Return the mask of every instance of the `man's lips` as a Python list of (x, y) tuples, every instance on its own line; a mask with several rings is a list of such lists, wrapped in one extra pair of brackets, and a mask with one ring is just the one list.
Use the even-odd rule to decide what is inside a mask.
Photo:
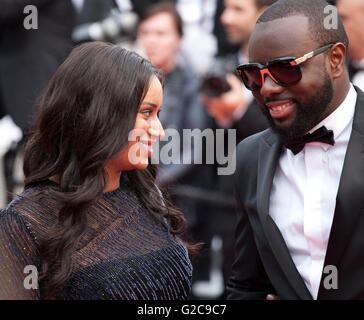
[(288, 100), (273, 101), (265, 103), (265, 105), (269, 110), (270, 116), (274, 119), (280, 119), (288, 116), (294, 111), (295, 103), (292, 99), (286, 99)]

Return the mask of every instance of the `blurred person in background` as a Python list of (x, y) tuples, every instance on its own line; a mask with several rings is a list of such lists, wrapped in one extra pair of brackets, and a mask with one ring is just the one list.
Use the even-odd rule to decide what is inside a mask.
[[(163, 99), (163, 108), (160, 114), (160, 119), (162, 124), (165, 129), (175, 129), (179, 136), (182, 137), (183, 129), (205, 128), (205, 124), (203, 122), (206, 117), (205, 109), (198, 97), (199, 79), (189, 71), (179, 65), (177, 57), (183, 36), (183, 28), (181, 18), (173, 3), (163, 2), (149, 6), (142, 14), (138, 29), (138, 34), (137, 39), (144, 55), (156, 66), (163, 72), (166, 78)], [(157, 180), (160, 186), (165, 186), (188, 183), (196, 179), (195, 174), (196, 167), (193, 165), (175, 164), (165, 165), (161, 162), (159, 169)], [(194, 204), (186, 202), (184, 198), (185, 201), (177, 203), (185, 210), (190, 222), (193, 224), (195, 212)], [(193, 150), (184, 150), (182, 151), (189, 154)], [(160, 141), (161, 149), (166, 142)], [(181, 151), (181, 163), (184, 154)]]
[[(24, 133), (29, 129), (29, 125), (35, 109), (35, 100), (61, 62), (67, 55), (72, 48), (71, 34), (75, 20), (75, 12), (70, 0), (57, 1), (51, 0), (21, 0), (17, 1), (7, 0), (0, 0), (0, 93), (5, 115), (9, 115), (6, 122), (13, 121)], [(4, 164), (7, 190), (11, 192), (22, 187), (22, 182), (15, 179), (14, 174), (14, 163), (21, 150), (21, 145), (19, 141), (22, 135), (18, 135), (4, 156)], [(24, 9), (29, 5), (32, 5), (28, 11)], [(10, 193), (7, 200), (11, 199)]]
[(349, 69), (349, 73), (352, 83), (357, 86), (362, 90), (364, 90), (364, 0), (337, 0), (336, 3), (339, 15), (340, 15), (349, 39), (349, 44), (348, 55), (350, 59)]
[[(70, 51), (73, 45), (83, 41), (97, 40), (88, 35), (89, 28), (83, 28), (82, 36), (86, 38), (72, 36), (76, 28), (82, 26), (89, 26), (95, 22), (99, 22), (108, 17), (112, 9), (128, 10), (128, 0), (64, 0), (60, 1), (50, 0), (37, 0), (33, 1), (25, 0), (16, 1), (0, 0), (0, 27), (0, 99), (3, 103), (4, 112), (7, 116), (0, 124), (0, 131), (2, 139), (0, 143), (0, 156), (5, 151), (3, 164), (6, 183), (6, 188), (9, 192), (6, 203), (12, 199), (11, 191), (19, 191), (23, 187), (21, 171), (22, 153), (22, 145), (20, 141), (22, 134), (26, 134), (35, 111), (36, 99), (58, 66)], [(33, 24), (34, 29), (26, 26), (27, 19)], [(27, 11), (26, 7), (32, 9)]]
[(77, 13), (77, 25), (80, 25), (88, 23), (99, 22), (110, 14), (110, 11), (115, 8), (117, 8), (117, 1), (113, 0), (71, 0), (74, 6)]
[(138, 20), (138, 16), (133, 8), (133, 3), (129, 0), (72, 0), (73, 3), (77, 12), (77, 24), (72, 33), (72, 39), (75, 44), (92, 41), (106, 41), (132, 49), (135, 41), (136, 28)]
[(217, 46), (220, 45), (221, 40), (225, 40), (225, 35), (221, 33), (221, 27), (218, 19), (222, 5), (222, 0), (131, 0), (134, 10), (141, 16), (148, 6), (158, 3), (165, 2), (174, 3), (182, 21), (183, 32), (183, 36), (177, 57), (179, 65), (198, 75), (202, 75), (209, 69), (217, 51)]
[(10, 178), (5, 175), (9, 173), (5, 169), (4, 161), (4, 157), (9, 151), (15, 147), (22, 137), (22, 133), (19, 127), (15, 125), (11, 117), (5, 113), (5, 109), (2, 102), (2, 96), (0, 92), (0, 210), (8, 203), (7, 189), (6, 183)]
[(213, 32), (216, 37), (217, 41), (217, 48), (216, 57), (220, 56), (224, 56), (229, 54), (232, 53), (236, 53), (239, 49), (239, 45), (231, 43), (228, 39), (226, 33), (226, 31), (222, 23), (221, 19), (222, 11), (223, 13), (225, 7), (224, 2), (224, 0), (218, 0), (216, 5), (214, 29)]
[[(254, 100), (251, 92), (245, 89), (236, 72), (236, 66), (247, 60), (247, 48), (250, 35), (258, 18), (269, 5), (273, 4), (276, 0), (224, 0), (224, 8), (220, 19), (226, 33), (229, 43), (239, 46), (239, 51), (215, 59), (201, 86), (201, 97), (209, 115), (208, 122), (208, 127), (215, 129), (234, 129), (236, 134), (236, 143), (251, 135), (267, 128), (268, 124), (258, 105)], [(213, 247), (213, 241), (217, 239), (221, 240), (223, 263), (221, 268), (225, 285), (229, 276), (233, 259), (233, 245), (234, 241), (233, 232), (235, 228), (235, 210), (232, 175), (217, 175), (217, 164), (210, 167), (210, 176), (208, 189), (211, 194), (211, 200), (225, 199), (219, 202), (210, 201), (210, 207), (201, 217), (201, 227), (204, 231), (202, 240)], [(214, 249), (204, 255), (203, 251), (198, 258), (200, 268), (194, 268), (196, 274), (203, 269), (210, 268), (214, 263)], [(210, 293), (214, 287), (215, 280), (211, 276), (205, 284), (203, 292)], [(228, 137), (227, 130), (225, 130), (225, 146), (227, 145)], [(219, 296), (224, 298), (224, 293)], [(200, 273), (206, 274), (206, 270)]]
[[(200, 79), (180, 65), (177, 56), (180, 51), (180, 47), (183, 36), (183, 25), (182, 20), (174, 4), (170, 2), (161, 2), (148, 7), (142, 14), (138, 30), (138, 35), (137, 39), (144, 55), (166, 75), (166, 81), (164, 91), (164, 108), (160, 115), (160, 119), (165, 129), (175, 129), (181, 138), (184, 129), (204, 128), (206, 115), (204, 107), (200, 101), (198, 95), (198, 91), (200, 83)], [(194, 169), (194, 165), (165, 165), (161, 164), (158, 175), (158, 182), (163, 186), (179, 182), (186, 178), (187, 173), (194, 175), (190, 171)], [(192, 150), (184, 150), (189, 154)], [(181, 152), (181, 160), (183, 156)]]
[[(203, 95), (203, 100), (211, 117), (214, 118), (218, 126), (227, 128), (231, 127), (235, 124), (239, 124), (242, 131), (242, 138), (256, 132), (253, 125), (254, 121), (261, 130), (266, 125), (258, 119), (264, 119), (255, 112), (260, 109), (255, 103), (251, 103), (253, 98), (250, 92), (244, 88), (237, 76), (235, 66), (247, 61), (247, 48), (250, 35), (259, 16), (267, 7), (275, 2), (275, 0), (224, 0), (224, 9), (221, 16), (221, 22), (225, 29), (228, 41), (231, 43), (239, 46), (239, 52), (216, 58), (207, 75), (223, 77), (227, 79), (221, 79), (222, 83), (225, 87), (225, 91), (221, 94), (217, 93), (215, 95), (208, 92)], [(240, 95), (243, 89), (245, 95)], [(247, 120), (247, 126), (242, 120)], [(250, 116), (251, 112), (254, 115)]]
[(182, 40), (181, 47), (182, 57), (181, 62), (186, 62), (184, 67), (190, 67), (192, 72), (196, 73), (198, 75), (202, 75), (209, 69), (217, 51), (217, 39), (214, 33), (216, 11), (219, 0), (177, 0), (176, 5), (177, 9), (181, 16), (183, 23), (184, 36)]
[[(71, 34), (75, 21), (75, 11), (70, 0), (59, 1), (45, 0), (37, 0), (31, 1), (27, 0), (19, 1), (0, 0), (0, 87), (5, 111), (24, 132), (29, 128), (34, 111), (36, 98), (44, 87), (58, 66), (72, 48)], [(27, 15), (23, 10), (28, 4), (36, 8), (35, 14), (37, 21), (33, 28), (26, 28), (25, 21)]]
[[(201, 232), (197, 228), (201, 211), (205, 211), (205, 203), (198, 197), (199, 192), (204, 190), (207, 179), (209, 179), (208, 172), (203, 164), (193, 164), (202, 159), (191, 158), (194, 151), (194, 144), (188, 147), (184, 145), (183, 136), (183, 129), (203, 129), (207, 127), (207, 114), (199, 98), (200, 79), (189, 70), (180, 65), (177, 58), (180, 49), (183, 36), (182, 20), (173, 3), (160, 3), (147, 8), (141, 17), (137, 38), (145, 54), (153, 64), (162, 70), (166, 77), (163, 100), (163, 107), (159, 117), (166, 132), (170, 129), (175, 129), (176, 136), (171, 139), (178, 139), (181, 152), (179, 159), (173, 159), (174, 164), (160, 164), (158, 169), (157, 182), (159, 186), (169, 188), (176, 204), (184, 213), (188, 221), (192, 239), (199, 240)], [(184, 156), (191, 160), (191, 164), (183, 164)], [(161, 150), (169, 141), (160, 141)], [(191, 194), (198, 196), (192, 198)], [(182, 164), (177, 164), (178, 160)]]

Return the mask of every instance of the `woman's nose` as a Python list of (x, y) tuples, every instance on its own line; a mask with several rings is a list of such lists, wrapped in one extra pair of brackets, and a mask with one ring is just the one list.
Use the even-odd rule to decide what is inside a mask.
[(162, 139), (165, 135), (165, 133), (162, 125), (159, 119), (155, 119), (157, 120), (154, 120), (149, 128), (149, 133), (150, 135), (158, 138), (158, 139)]

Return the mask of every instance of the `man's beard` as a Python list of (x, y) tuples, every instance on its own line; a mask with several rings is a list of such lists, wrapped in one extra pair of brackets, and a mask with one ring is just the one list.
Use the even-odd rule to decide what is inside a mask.
[(296, 101), (297, 107), (297, 114), (291, 126), (286, 129), (282, 129), (277, 126), (266, 107), (262, 109), (270, 124), (273, 130), (278, 133), (283, 141), (291, 141), (303, 136), (323, 119), (322, 117), (333, 98), (333, 87), (329, 76), (325, 69), (324, 74), (324, 83), (316, 92), (316, 94), (312, 96), (310, 100), (303, 104)]

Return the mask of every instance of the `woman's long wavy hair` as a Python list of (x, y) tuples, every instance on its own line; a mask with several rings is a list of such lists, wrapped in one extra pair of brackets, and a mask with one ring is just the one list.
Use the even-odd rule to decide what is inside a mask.
[[(112, 156), (128, 145), (128, 133), (133, 130), (138, 110), (154, 75), (163, 83), (161, 73), (149, 62), (137, 54), (115, 45), (99, 42), (92, 42), (75, 47), (68, 57), (59, 67), (51, 79), (41, 98), (38, 115), (25, 147), (24, 162), (25, 188), (36, 182), (56, 177), (60, 188), (51, 190), (47, 193), (61, 205), (57, 223), (40, 244), (41, 271), (39, 280), (45, 280), (46, 286), (42, 295), (48, 299), (53, 299), (56, 291), (63, 286), (72, 273), (72, 261), (71, 256), (87, 224), (87, 208), (103, 196), (103, 187), (107, 185), (108, 177), (104, 169), (107, 162)], [(162, 198), (154, 183), (156, 171), (150, 164), (145, 170), (133, 170), (127, 172), (141, 199), (148, 209), (162, 222), (167, 221), (165, 225), (171, 233), (182, 236), (187, 227), (184, 216), (170, 204), (168, 198)], [(198, 248), (187, 244), (191, 254)]]

